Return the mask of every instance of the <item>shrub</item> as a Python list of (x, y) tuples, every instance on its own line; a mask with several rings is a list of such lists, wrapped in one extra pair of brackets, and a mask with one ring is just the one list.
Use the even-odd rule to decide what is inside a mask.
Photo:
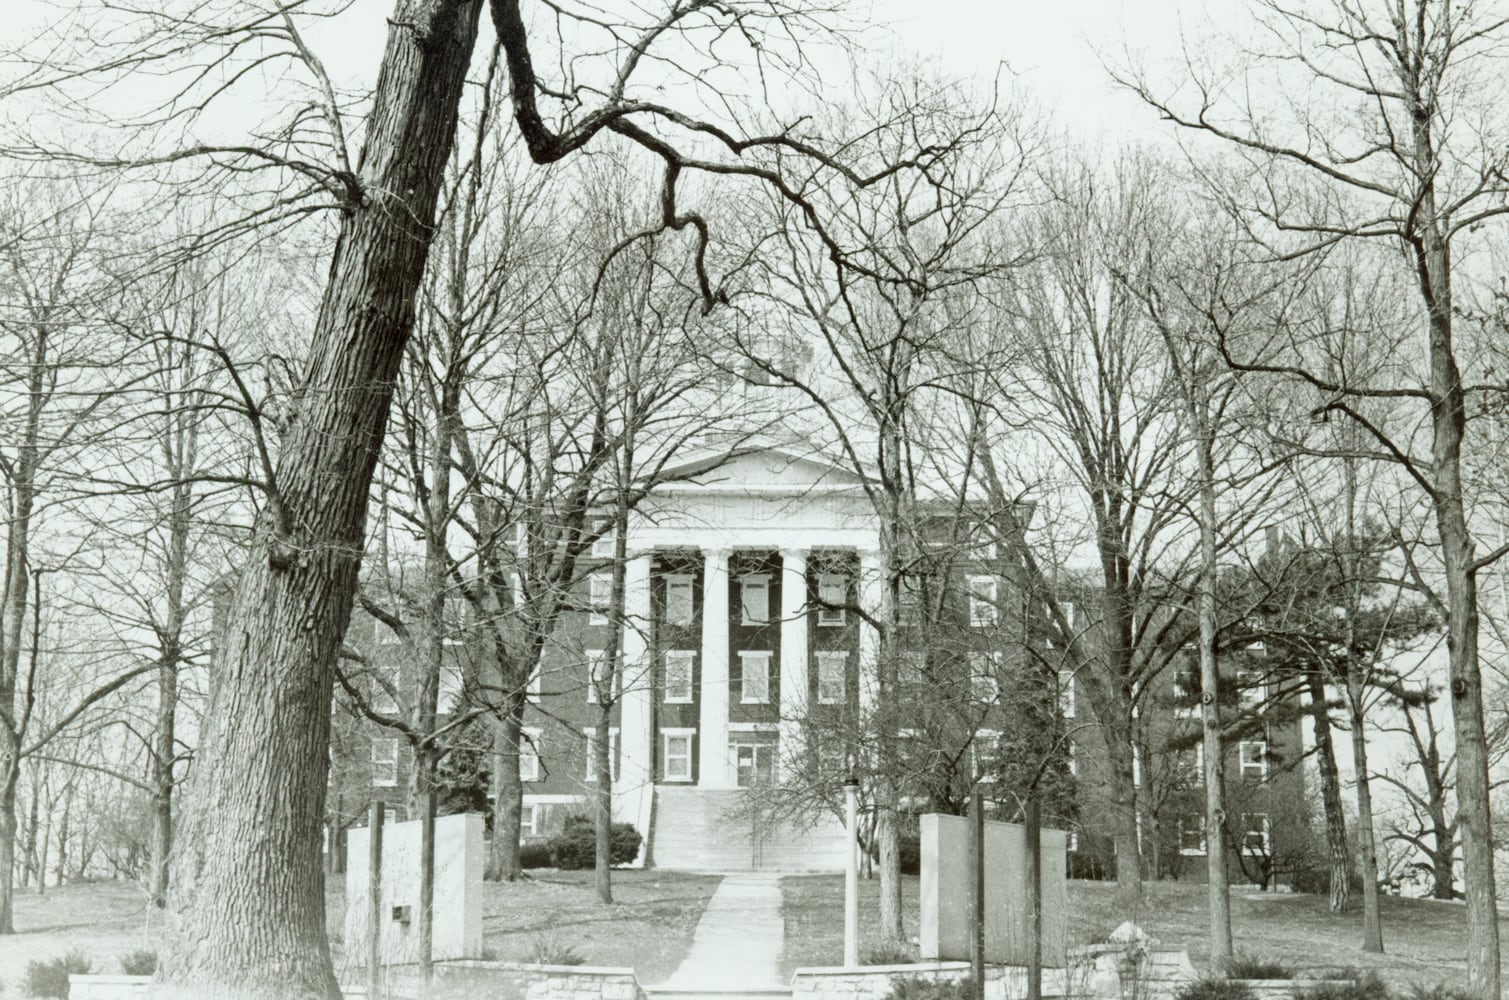
[(967, 977), (959, 980), (933, 980), (917, 976), (894, 976), (891, 980), (891, 989), (881, 1000), (974, 1000), (975, 992), (973, 980)]
[[(591, 869), (595, 864), (595, 825), (591, 817), (575, 815), (566, 818), (562, 832), (548, 841), (549, 858), (554, 866), (566, 870)], [(610, 827), (610, 842), (609, 859), (612, 866), (630, 863), (638, 853), (642, 838), (630, 823), (613, 823)]]
[(1254, 995), (1250, 988), (1243, 983), (1230, 980), (1206, 978), (1190, 983), (1181, 988), (1175, 995), (1175, 1000), (1254, 1000)]
[(157, 953), (150, 949), (141, 949), (121, 954), (118, 959), (123, 973), (127, 975), (142, 976), (149, 976), (155, 973), (157, 965)]
[(1300, 1000), (1387, 1000), (1391, 993), (1375, 973), (1369, 973), (1354, 982), (1322, 985), (1302, 992), (1299, 996)]
[(1114, 865), (1108, 866), (1102, 859), (1091, 853), (1079, 851), (1070, 851), (1068, 855), (1066, 875), (1068, 879), (1102, 881), (1115, 879)]
[(888, 941), (865, 948), (860, 955), (862, 965), (891, 965), (910, 964), (918, 961), (917, 949), (910, 943), (898, 941)]
[(551, 863), (550, 847), (548, 843), (541, 841), (532, 841), (522, 845), (519, 850), (519, 859), (520, 867), (524, 869), (536, 869), (549, 867)]
[(526, 961), (530, 963), (546, 965), (576, 966), (585, 964), (585, 958), (576, 951), (573, 943), (555, 932), (543, 932), (533, 936)]
[(1401, 995), (1401, 1000), (1475, 1000), (1474, 995), (1464, 990), (1440, 985), (1433, 986), (1428, 988), (1422, 984), (1416, 984), (1410, 988), (1410, 993)]
[(1279, 980), (1292, 979), (1295, 971), (1279, 961), (1262, 958), (1247, 954), (1238, 954), (1229, 961), (1227, 968), (1227, 974), (1230, 979)]
[(28, 963), (23, 986), (24, 991), (28, 996), (66, 999), (69, 994), (69, 974), (85, 975), (92, 971), (92, 964), (83, 952), (74, 949), (61, 957), (46, 961), (32, 961)]

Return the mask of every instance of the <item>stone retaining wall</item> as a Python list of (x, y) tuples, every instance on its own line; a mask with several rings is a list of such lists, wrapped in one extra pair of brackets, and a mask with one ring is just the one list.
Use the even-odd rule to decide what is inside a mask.
[(1326, 986), (1351, 986), (1353, 981), (1323, 980), (1297, 980), (1238, 980), (1251, 990), (1256, 1000), (1296, 1000), (1301, 992)]
[[(840, 967), (816, 967), (795, 969), (792, 980), (792, 1000), (878, 1000), (891, 991), (894, 977), (922, 978), (937, 981), (957, 981), (969, 977), (971, 966), (965, 962), (929, 962), (886, 966), (867, 966), (853, 969)], [(986, 970), (986, 1000), (1015, 1000), (1026, 996), (1026, 969), (1018, 967), (989, 966)], [(1064, 997), (1064, 970), (1044, 969), (1043, 996), (1049, 998)]]
[(645, 994), (631, 968), (580, 966), (563, 966), (472, 960), (437, 962), (434, 967), (435, 987), (431, 995), (437, 998), (474, 996), (487, 989), (499, 990), (499, 996), (533, 1000), (645, 1000)]
[(147, 990), (151, 980), (151, 976), (105, 975), (84, 975), (70, 974), (69, 979), (69, 1000), (133, 1000), (147, 995)]

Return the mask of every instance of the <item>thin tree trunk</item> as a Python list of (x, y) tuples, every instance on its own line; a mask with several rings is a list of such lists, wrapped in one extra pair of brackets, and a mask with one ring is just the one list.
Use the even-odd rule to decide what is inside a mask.
[(516, 881), (521, 875), (519, 848), (523, 786), (519, 776), (519, 755), (522, 736), (521, 713), (510, 704), (495, 722), (492, 777), (493, 811), (493, 832), (485, 878), (495, 881)]
[(1371, 953), (1382, 953), (1384, 949), (1382, 937), (1374, 826), (1362, 701), (1364, 693), (1360, 679), (1354, 674), (1349, 676), (1349, 697), (1351, 738), (1358, 804), (1358, 840), (1363, 888), (1364, 924), (1363, 951)]
[(314, 332), (309, 365), (281, 443), (273, 484), (225, 622), (190, 801), (174, 862), (169, 943), (159, 975), (174, 987), (200, 995), (340, 998), (328, 948), (320, 857), (334, 669), (356, 591), (370, 485), (426, 259), (438, 186), (453, 142), (459, 102), (477, 30), (480, 0), (399, 0), (390, 28), (360, 164), (363, 196), (346, 210)]
[(1197, 385), (1190, 381), (1187, 402), (1196, 427), (1200, 483), (1200, 525), (1201, 569), (1198, 616), (1201, 645), (1202, 720), (1205, 772), (1210, 960), (1214, 967), (1223, 971), (1232, 958), (1232, 933), (1225, 836), (1226, 822), (1224, 774), (1225, 755), (1219, 692), (1220, 676), (1215, 650), (1217, 626), (1216, 615), (1217, 555), (1216, 495), (1213, 452), (1214, 444), (1209, 411)]
[(1323, 678), (1319, 670), (1307, 671), (1307, 681), (1318, 771), (1320, 779), (1329, 863), (1329, 898), (1331, 913), (1347, 912), (1351, 907), (1350, 873), (1351, 863), (1345, 815), (1341, 798), (1339, 776)]

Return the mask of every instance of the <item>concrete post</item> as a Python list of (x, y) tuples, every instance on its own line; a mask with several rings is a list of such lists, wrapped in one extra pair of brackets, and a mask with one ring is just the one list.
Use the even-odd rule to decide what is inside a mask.
[(728, 764), (729, 670), (729, 548), (718, 548), (705, 551), (699, 698), (699, 785), (705, 787), (733, 787), (733, 781)]

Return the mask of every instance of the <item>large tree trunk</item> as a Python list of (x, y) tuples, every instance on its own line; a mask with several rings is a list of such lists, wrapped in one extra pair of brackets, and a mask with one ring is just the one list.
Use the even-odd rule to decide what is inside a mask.
[(274, 482), (226, 618), (190, 802), (176, 854), (170, 940), (159, 975), (184, 993), (202, 996), (339, 999), (326, 936), (320, 852), (334, 668), (356, 590), (370, 484), (427, 254), (438, 187), (453, 140), (459, 102), (477, 29), (480, 0), (400, 0), (392, 20), (360, 165), (362, 196), (346, 210), (312, 340), (310, 359), (278, 457)]
[(1344, 810), (1341, 798), (1339, 776), (1323, 678), (1320, 671), (1312, 670), (1307, 673), (1309, 704), (1316, 749), (1317, 768), (1320, 778), (1329, 864), (1329, 902), (1332, 913), (1347, 912), (1351, 907), (1350, 883), (1351, 865)]
[(1205, 770), (1206, 835), (1210, 963), (1223, 973), (1232, 956), (1232, 934), (1225, 833), (1226, 821), (1224, 771), (1225, 756), (1219, 693), (1220, 674), (1215, 652), (1217, 626), (1216, 613), (1217, 554), (1216, 549), (1216, 498), (1213, 454), (1214, 442), (1209, 421), (1209, 411), (1198, 397), (1199, 389), (1192, 381), (1189, 387), (1189, 407), (1198, 432), (1197, 448), (1200, 474), (1200, 529), (1201, 571), (1198, 614), (1201, 649), (1202, 722)]

